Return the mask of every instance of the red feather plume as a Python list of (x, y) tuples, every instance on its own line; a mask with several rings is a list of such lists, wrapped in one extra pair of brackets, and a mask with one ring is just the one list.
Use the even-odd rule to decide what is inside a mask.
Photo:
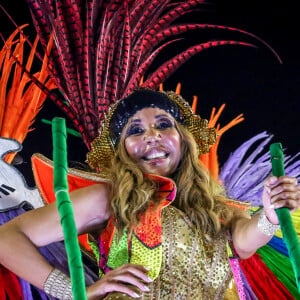
[(27, 0), (38, 33), (45, 48), (52, 34), (54, 38), (55, 46), (49, 55), (50, 66), (49, 71), (62, 93), (64, 99), (52, 98), (66, 113), (73, 121), (88, 147), (97, 134), (101, 122), (110, 104), (127, 95), (139, 85), (141, 78), (145, 78), (143, 86), (155, 89), (186, 61), (192, 56), (209, 47), (234, 44), (247, 45), (252, 45), (238, 41), (208, 41), (191, 47), (176, 55), (172, 58), (168, 57), (165, 62), (147, 78), (145, 75), (151, 66), (153, 61), (163, 49), (179, 39), (174, 36), (193, 30), (205, 28), (233, 30), (250, 36), (270, 47), (258, 38), (242, 30), (222, 26), (201, 24), (192, 24), (182, 25), (173, 23), (180, 17), (192, 11), (201, 9), (207, 2), (200, 0), (191, 0), (174, 2), (170, 0), (161, 1), (157, 0), (88, 0), (84, 1), (74, 0), (55, 0), (51, 1), (37, 0)]

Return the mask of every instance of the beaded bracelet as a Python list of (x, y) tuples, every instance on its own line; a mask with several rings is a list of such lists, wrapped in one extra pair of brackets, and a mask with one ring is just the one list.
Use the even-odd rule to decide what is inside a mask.
[(264, 211), (262, 211), (259, 217), (257, 226), (260, 232), (268, 236), (271, 236), (275, 234), (275, 232), (279, 230), (280, 229), (280, 225), (272, 224), (268, 219)]
[(71, 281), (69, 277), (57, 269), (53, 269), (49, 275), (47, 279), (44, 284), (44, 291), (48, 294), (52, 296), (61, 300), (72, 300), (73, 298)]

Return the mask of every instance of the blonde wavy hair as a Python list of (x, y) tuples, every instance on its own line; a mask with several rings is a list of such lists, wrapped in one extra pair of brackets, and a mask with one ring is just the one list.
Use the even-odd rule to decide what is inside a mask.
[[(224, 191), (220, 184), (213, 179), (199, 162), (198, 148), (192, 134), (182, 125), (175, 121), (175, 125), (181, 138), (181, 148), (182, 156), (181, 161), (176, 171), (168, 177), (175, 181), (177, 188), (177, 193), (176, 198), (172, 204), (187, 215), (196, 228), (199, 228), (208, 240), (210, 240), (215, 237), (224, 229), (228, 227), (233, 217), (233, 211), (231, 207), (226, 204), (224, 200), (226, 199)], [(139, 216), (145, 212), (150, 202), (156, 205), (160, 199), (156, 199), (155, 194), (157, 188), (155, 183), (145, 176), (136, 164), (132, 161), (127, 152), (125, 146), (125, 137), (121, 136), (120, 142), (110, 170), (110, 176), (113, 183), (111, 194), (111, 206), (112, 212), (115, 217), (115, 224), (120, 237), (124, 229), (130, 232), (140, 223)]]

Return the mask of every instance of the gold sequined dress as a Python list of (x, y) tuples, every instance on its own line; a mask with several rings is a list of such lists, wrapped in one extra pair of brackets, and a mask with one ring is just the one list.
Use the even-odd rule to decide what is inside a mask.
[[(162, 235), (163, 257), (160, 274), (149, 287), (150, 293), (143, 293), (140, 299), (174, 299), (178, 300), (193, 299), (238, 299), (233, 279), (231, 268), (228, 261), (227, 248), (227, 233), (222, 233), (217, 239), (212, 242), (207, 242), (199, 231), (194, 229), (188, 218), (181, 211), (170, 205), (162, 209)], [(111, 299), (131, 299), (127, 296), (119, 293), (112, 293), (105, 298), (106, 300)]]

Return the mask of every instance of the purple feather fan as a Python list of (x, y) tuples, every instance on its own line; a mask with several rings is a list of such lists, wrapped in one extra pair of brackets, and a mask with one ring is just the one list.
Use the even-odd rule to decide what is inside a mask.
[[(272, 168), (270, 158), (269, 149), (266, 148), (273, 136), (264, 132), (262, 132), (245, 142), (232, 153), (221, 168), (219, 177), (225, 188), (229, 197), (233, 199), (239, 199), (239, 201), (243, 201), (250, 202), (252, 206), (262, 206), (261, 198), (263, 189), (263, 182), (271, 173)], [(300, 152), (293, 156), (285, 156), (284, 161), (286, 175), (298, 178), (298, 182), (300, 179), (300, 162), (298, 159)]]

